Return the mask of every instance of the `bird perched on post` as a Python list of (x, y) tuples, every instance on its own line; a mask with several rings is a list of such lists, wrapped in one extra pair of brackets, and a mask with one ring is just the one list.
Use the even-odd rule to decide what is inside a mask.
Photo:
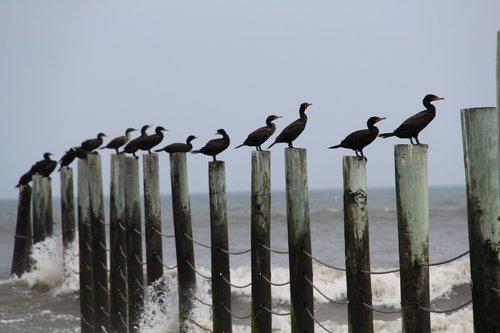
[(216, 133), (222, 135), (222, 138), (213, 139), (207, 142), (201, 149), (192, 151), (193, 154), (201, 153), (213, 157), (213, 161), (216, 161), (216, 155), (217, 155), (229, 147), (230, 139), (224, 129), (218, 129)]
[(100, 148), (101, 149), (107, 149), (105, 148), (111, 149), (115, 149), (115, 150), (117, 154), (119, 153), (118, 148), (119, 148), (126, 144), (130, 139), (130, 133), (137, 130), (138, 129), (132, 128), (127, 128), (126, 132), (125, 130), (125, 135), (121, 136), (119, 136), (113, 139), (105, 146)]
[(432, 94), (427, 94), (423, 100), (423, 104), (426, 110), (420, 112), (412, 116), (407, 119), (397, 128), (393, 132), (387, 133), (383, 133), (378, 136), (385, 138), (395, 136), (401, 138), (406, 138), (410, 139), (411, 144), (413, 144), (413, 138), (415, 138), (417, 144), (420, 144), (418, 137), (419, 133), (433, 120), (436, 114), (436, 108), (431, 102), (439, 100), (443, 100), (445, 99)]
[(81, 143), (81, 147), (86, 150), (92, 152), (100, 146), (102, 145), (103, 141), (103, 137), (107, 137), (106, 136), (105, 134), (101, 132), (102, 133), (98, 133), (97, 138), (91, 139), (86, 140)]
[(145, 137), (138, 141), (137, 145), (139, 149), (143, 150), (148, 151), (149, 154), (151, 154), (151, 149), (157, 145), (163, 140), (164, 136), (163, 132), (168, 130), (161, 126), (157, 126), (155, 129), (155, 133), (151, 135)]
[(52, 154), (48, 152), (47, 152), (43, 154), (44, 158), (44, 159), (36, 162), (30, 169), (33, 175), (35, 174), (39, 174), (43, 177), (49, 177), (50, 175), (55, 169), (57, 165), (57, 161), (51, 159)]
[(261, 145), (275, 132), (276, 128), (275, 124), (271, 122), (277, 119), (281, 118), (281, 116), (271, 115), (266, 118), (266, 126), (261, 127), (250, 133), (244, 142), (240, 145), (234, 148), (236, 149), (245, 145), (248, 146), (255, 146), (257, 151), (262, 151)]
[(378, 116), (372, 116), (367, 121), (367, 129), (358, 130), (349, 134), (340, 144), (333, 146), (329, 147), (329, 149), (341, 148), (345, 148), (354, 150), (356, 155), (361, 159), (366, 158), (363, 153), (363, 148), (364, 148), (375, 140), (379, 132), (379, 130), (374, 124), (386, 118), (376, 117)]
[(305, 112), (308, 107), (313, 104), (307, 103), (303, 103), (300, 105), (299, 112), (300, 118), (291, 123), (281, 131), (281, 132), (276, 138), (274, 142), (268, 148), (268, 149), (277, 143), (288, 143), (288, 148), (293, 148), (293, 142), (304, 130), (307, 123), (307, 116)]
[(59, 161), (60, 165), (58, 172), (64, 167), (68, 167), (73, 161), (77, 156), (77, 151), (74, 149), (76, 148), (70, 148), (70, 149), (66, 151)]
[(30, 170), (28, 171), (20, 177), (20, 178), (17, 185), (16, 184), (15, 188), (19, 188), (21, 186), (27, 186), (32, 180), (33, 172)]
[(179, 152), (183, 152), (185, 153), (191, 151), (193, 147), (191, 143), (191, 141), (192, 141), (197, 138), (196, 136), (192, 135), (191, 135), (187, 138), (186, 143), (173, 143), (166, 146), (160, 149), (156, 150), (155, 151), (155, 152), (159, 152), (164, 151), (169, 154)]
[(138, 157), (135, 154), (139, 149), (138, 143), (139, 144), (141, 140), (148, 136), (147, 131), (147, 129), (151, 127), (151, 125), (144, 125), (141, 129), (141, 135), (138, 137), (128, 142), (120, 153), (129, 153), (133, 154), (134, 157)]

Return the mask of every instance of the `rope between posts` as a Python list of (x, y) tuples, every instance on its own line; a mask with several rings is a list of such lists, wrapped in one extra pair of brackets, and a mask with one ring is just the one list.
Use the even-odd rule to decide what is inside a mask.
[(204, 305), (208, 307), (212, 307), (212, 304), (210, 304), (206, 302), (205, 302), (199, 298), (195, 295), (194, 294), (192, 295), (195, 300)]
[(363, 305), (368, 308), (372, 310), (373, 311), (383, 314), (396, 314), (401, 313), (401, 309), (391, 310), (383, 310), (375, 308), (371, 305), (367, 304), (366, 302), (362, 302)]
[(210, 280), (213, 278), (204, 275), (197, 270), (187, 259), (186, 262), (191, 269), (196, 273), (202, 277), (208, 280)]
[(335, 333), (334, 332), (329, 330), (316, 319), (310, 311), (307, 306), (305, 307), (306, 311), (311, 319), (324, 330), (327, 332), (331, 333)]
[(267, 282), (271, 285), (274, 286), (285, 286), (290, 284), (290, 281), (282, 283), (275, 283), (273, 282), (268, 278), (261, 273), (258, 274)]
[(213, 331), (209, 329), (202, 326), (192, 319), (189, 319), (190, 323), (191, 322), (198, 327), (208, 332), (212, 332)]
[(243, 289), (248, 287), (252, 285), (252, 282), (249, 283), (249, 284), (241, 286), (235, 285), (230, 282), (227, 278), (222, 275), (222, 273), (219, 274), (224, 281), (231, 286), (238, 289)]
[(206, 245), (195, 240), (190, 236), (186, 233), (184, 233), (184, 236), (195, 243), (196, 244), (202, 247), (209, 249), (211, 249), (211, 246)]
[(344, 268), (342, 268), (327, 264), (318, 259), (314, 257), (306, 251), (304, 249), (301, 251), (313, 260), (329, 268), (336, 269), (334, 270), (344, 271), (345, 273), (346, 269)]
[(398, 268), (396, 269), (394, 269), (386, 271), (372, 271), (360, 270), (361, 273), (370, 274), (386, 274), (399, 272), (401, 270)]
[(454, 308), (446, 310), (434, 310), (429, 308), (421, 307), (423, 306), (418, 306), (419, 309), (428, 312), (442, 314), (450, 313), (458, 310), (472, 303), (473, 300), (471, 299), (463, 304)]
[(170, 235), (164, 234), (156, 228), (154, 227), (151, 229), (156, 233), (164, 237), (169, 238), (173, 238), (176, 236), (174, 235)]
[(231, 316), (241, 320), (244, 320), (249, 318), (253, 315), (252, 314), (251, 312), (249, 315), (242, 316), (234, 314), (223, 302), (222, 304), (226, 312), (230, 314)]
[(266, 246), (267, 245), (265, 245), (261, 243), (259, 243), (263, 248), (271, 252), (278, 254), (289, 254), (289, 252), (288, 251), (276, 250)]
[(281, 313), (275, 312), (261, 304), (260, 306), (266, 311), (271, 314), (273, 315), (280, 316), (287, 316), (291, 314), (290, 312)]
[(345, 305), (349, 303), (349, 300), (341, 301), (337, 301), (332, 299), (328, 297), (316, 287), (310, 279), (305, 275), (304, 276), (305, 280), (319, 293), (325, 298), (329, 301), (334, 303), (339, 304)]
[(251, 249), (244, 250), (239, 252), (232, 252), (228, 250), (226, 250), (221, 247), (219, 247), (220, 250), (225, 253), (231, 255), (240, 255), (245, 254), (251, 251)]
[(170, 270), (173, 269), (177, 268), (177, 265), (171, 266), (169, 266), (163, 263), (163, 261), (159, 256), (157, 253), (155, 255), (157, 259), (162, 265), (164, 267)]
[(468, 249), (467, 251), (457, 256), (447, 260), (435, 263), (423, 264), (419, 264), (419, 266), (436, 266), (448, 263), (458, 259), (470, 253), (470, 252)]

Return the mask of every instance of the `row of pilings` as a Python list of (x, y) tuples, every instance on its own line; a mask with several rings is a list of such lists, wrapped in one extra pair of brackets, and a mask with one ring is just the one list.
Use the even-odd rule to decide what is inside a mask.
[[(87, 159), (78, 161), (77, 215), (75, 219), (72, 169), (61, 169), (61, 188), (63, 244), (68, 247), (78, 229), (81, 321), (82, 332), (136, 332), (145, 300), (146, 287), (162, 279), (166, 267), (163, 262), (158, 155), (143, 155), (143, 192), (144, 222), (141, 218), (139, 159), (122, 155), (111, 155), (110, 211), (109, 235), (106, 234), (101, 164), (100, 155), (89, 155)], [(463, 109), (461, 115), (463, 132), (474, 322), (476, 332), (492, 332), (500, 326), (500, 286), (499, 239), (500, 191), (497, 114), (495, 108)], [(396, 145), (394, 152), (400, 265), (402, 332), (431, 332), (429, 283), (429, 225), (427, 171), (427, 145)], [(288, 147), (285, 151), (285, 166), (290, 284), (290, 315), (292, 333), (313, 332), (318, 323), (314, 315), (313, 291), (315, 287), (312, 266), (311, 239), (307, 177), (306, 150)], [(350, 332), (373, 332), (373, 308), (371, 300), (371, 270), (369, 251), (368, 193), (366, 182), (366, 161), (353, 157), (343, 157), (344, 192), (344, 212), (348, 323)], [(272, 332), (272, 317), (270, 245), (271, 220), (270, 151), (254, 151), (252, 155), (251, 204), (251, 228), (252, 304), (251, 317), (252, 333)], [(213, 332), (232, 332), (231, 286), (224, 161), (209, 162), (209, 183), (211, 254), (212, 312)], [(193, 320), (190, 315), (196, 290), (196, 267), (194, 255), (186, 156), (183, 152), (170, 155), (171, 188), (177, 260), (180, 332), (188, 332)], [(20, 189), (18, 216), (12, 273), (20, 275), (29, 268), (31, 241), (39, 242), (52, 233), (51, 189), (49, 180), (35, 175), (32, 188), (25, 186)]]

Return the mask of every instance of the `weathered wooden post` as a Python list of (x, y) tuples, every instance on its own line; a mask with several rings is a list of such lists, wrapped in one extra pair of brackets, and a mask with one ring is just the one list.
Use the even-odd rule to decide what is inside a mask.
[(46, 188), (46, 202), (45, 215), (46, 213), (45, 220), (46, 226), (45, 228), (46, 232), (46, 236), (51, 237), (53, 234), (53, 223), (54, 225), (53, 216), (53, 208), (52, 193), (51, 178), (47, 177), (44, 177), (44, 185)]
[(295, 148), (285, 148), (287, 215), (289, 252), (291, 305), (291, 321), (292, 333), (309, 333), (314, 332), (314, 321), (312, 317), (314, 315), (313, 292), (313, 286), (307, 282), (306, 278), (313, 282), (312, 259), (303, 252), (311, 254), (311, 241), (309, 211), (309, 204), (307, 178), (307, 158), (305, 149)]
[(232, 333), (232, 317), (229, 312), (231, 309), (231, 287), (225, 280), (230, 281), (230, 269), (228, 249), (228, 236), (227, 215), (226, 196), (225, 173), (225, 165), (224, 161), (213, 161), (209, 163), (209, 189), (210, 211), (211, 241), (211, 260), (212, 282), (213, 333)]
[(75, 215), (74, 196), (73, 173), (73, 169), (65, 167), (60, 170), (61, 196), (61, 219), (62, 235), (64, 254), (70, 245), (75, 239)]
[(370, 270), (369, 231), (367, 201), (366, 170), (366, 159), (360, 159), (356, 156), (344, 156), (343, 161), (344, 195), (344, 218), (345, 240), (346, 264), (347, 295), (349, 300), (348, 307), (348, 323), (350, 332), (373, 332), (373, 312), (362, 303), (365, 302), (370, 305), (372, 304), (371, 289), (371, 275), (361, 272)]
[(421, 309), (420, 307), (429, 308), (430, 301), (429, 290), (429, 269), (427, 265), (429, 260), (429, 253), (428, 249), (429, 241), (428, 192), (427, 163), (427, 154), (428, 146), (424, 144), (420, 145), (412, 145), (400, 144), (395, 146), (395, 166), (397, 210), (400, 266), (402, 321), (403, 333), (421, 333), (430, 332), (430, 313)]
[(141, 313), (144, 303), (144, 281), (142, 243), (141, 209), (140, 202), (140, 187), (138, 159), (134, 157), (126, 157), (126, 163), (125, 200), (125, 209), (127, 236), (127, 269), (128, 291), (129, 332), (137, 332)]
[(89, 190), (90, 212), (90, 217), (92, 233), (92, 241), (94, 294), (95, 298), (94, 303), (96, 332), (108, 332), (110, 323), (109, 306), (108, 266), (107, 261), (106, 232), (103, 193), (101, 158), (99, 154), (88, 154), (87, 159), (89, 178)]
[(19, 277), (30, 269), (30, 257), (32, 246), (31, 214), (31, 187), (22, 185), (19, 188), (18, 210), (17, 213), (16, 230), (13, 257), (11, 268), (11, 274)]
[(161, 205), (160, 196), (159, 173), (159, 162), (157, 154), (143, 154), (144, 194), (145, 224), (146, 250), (147, 272), (147, 281), (148, 285), (163, 277), (163, 265), (161, 225)]
[(500, 243), (500, 208), (499, 171), (500, 159), (498, 154), (499, 144), (497, 113), (494, 107), (489, 108), (474, 108), (461, 110), (462, 131), (466, 177), (468, 222), (473, 306), (474, 328), (475, 332), (496, 332), (500, 327), (500, 264), (500, 248), (493, 243)]
[(271, 294), (271, 286), (262, 276), (271, 281), (271, 254), (262, 246), (270, 247), (271, 208), (270, 151), (252, 151), (251, 201), (251, 248), (252, 276), (252, 333), (259, 333), (272, 332), (272, 314), (263, 310), (263, 308), (272, 309)]
[(32, 182), (32, 193), (33, 225), (33, 240), (35, 244), (44, 240), (48, 234), (47, 231), (47, 220), (48, 194), (49, 196), (48, 187), (48, 179), (39, 175), (33, 175)]
[(79, 246), (79, 262), (80, 298), (81, 328), (81, 333), (95, 333), (94, 300), (93, 265), (92, 242), (92, 232), (90, 214), (89, 179), (88, 164), (86, 160), (78, 160), (78, 224)]
[(111, 332), (119, 333), (128, 331), (128, 303), (127, 280), (127, 255), (126, 244), (127, 240), (125, 216), (125, 192), (124, 187), (126, 175), (125, 162), (126, 155), (117, 155), (113, 154), (111, 157), (111, 173), (110, 196), (110, 302)]
[(178, 279), (179, 314), (180, 328), (180, 333), (188, 333), (188, 329), (186, 325), (193, 306), (193, 300), (192, 296), (196, 289), (196, 276), (194, 270), (189, 267), (188, 262), (195, 266), (193, 243), (189, 238), (192, 238), (192, 229), (187, 167), (186, 157), (186, 153), (174, 153), (170, 155), (171, 194), (172, 196), (173, 220), (175, 233)]

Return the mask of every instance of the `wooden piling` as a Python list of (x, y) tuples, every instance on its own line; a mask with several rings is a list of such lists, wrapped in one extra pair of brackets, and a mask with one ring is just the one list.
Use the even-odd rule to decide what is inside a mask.
[(147, 271), (147, 281), (148, 285), (163, 277), (163, 265), (161, 225), (161, 205), (160, 196), (159, 173), (159, 162), (157, 154), (143, 154), (144, 194), (145, 224), (146, 249)]
[(271, 286), (263, 277), (271, 281), (271, 253), (262, 246), (270, 247), (271, 208), (270, 151), (252, 151), (251, 170), (251, 239), (252, 291), (252, 333), (263, 333), (272, 331), (272, 315), (263, 308), (272, 309), (271, 290)]
[(53, 234), (53, 223), (54, 225), (53, 216), (53, 206), (52, 193), (51, 178), (47, 177), (44, 177), (44, 185), (46, 188), (46, 197), (45, 220), (46, 226), (45, 228), (47, 237), (51, 237)]
[(31, 187), (22, 185), (19, 188), (19, 195), (16, 228), (13, 257), (11, 269), (11, 274), (19, 277), (30, 269), (30, 257), (32, 246), (31, 214)]
[(96, 332), (108, 332), (110, 324), (109, 304), (108, 268), (107, 261), (106, 230), (105, 221), (102, 178), (101, 157), (97, 154), (89, 154), (87, 157), (88, 170), (90, 211), (90, 217), (92, 233), (92, 240), (94, 295), (95, 322)]
[(61, 217), (62, 237), (64, 253), (75, 239), (75, 215), (74, 196), (73, 173), (73, 169), (65, 167), (60, 170), (61, 196)]
[(92, 234), (90, 214), (89, 179), (88, 164), (86, 160), (78, 160), (78, 224), (79, 246), (79, 260), (80, 300), (81, 326), (81, 333), (95, 333), (94, 300), (93, 265), (92, 242)]
[(307, 163), (306, 150), (298, 148), (285, 148), (287, 215), (289, 252), (290, 274), (291, 309), (291, 321), (292, 333), (309, 333), (314, 332), (314, 321), (313, 288), (306, 278), (313, 282), (312, 260), (306, 253), (311, 254), (311, 241), (309, 211), (309, 204), (307, 180)]
[(170, 155), (170, 167), (173, 219), (175, 235), (177, 263), (178, 281), (179, 313), (179, 332), (184, 333), (189, 333), (187, 324), (193, 305), (193, 295), (196, 289), (196, 276), (194, 271), (188, 264), (195, 265), (194, 249), (192, 240), (192, 228), (187, 168), (186, 153), (174, 153)]
[(138, 159), (134, 157), (126, 157), (125, 161), (126, 165), (125, 194), (125, 210), (127, 234), (127, 269), (128, 291), (129, 332), (137, 332), (141, 312), (143, 308), (145, 291), (144, 282), (142, 242), (141, 210), (140, 195), (140, 187)]
[(32, 182), (32, 193), (33, 225), (33, 241), (35, 244), (44, 240), (48, 234), (47, 231), (47, 218), (48, 196), (49, 195), (48, 188), (48, 179), (39, 175), (33, 175)]
[(121, 154), (119, 155), (113, 154), (111, 157), (111, 173), (110, 196), (110, 304), (111, 332), (115, 333), (128, 332), (128, 315), (127, 268), (127, 256), (126, 243), (127, 239), (125, 223), (125, 202), (124, 185), (126, 176), (125, 163), (125, 155)]
[(496, 332), (500, 327), (500, 268), (500, 247), (492, 243), (500, 243), (500, 208), (499, 171), (500, 159), (498, 154), (499, 146), (499, 133), (496, 109), (492, 107), (488, 108), (480, 108), (462, 109), (461, 114), (466, 180), (468, 221), (473, 308), (474, 332)]
[(348, 307), (348, 318), (349, 332), (369, 333), (373, 332), (373, 312), (362, 303), (372, 305), (371, 289), (371, 275), (360, 271), (370, 271), (369, 231), (367, 201), (366, 170), (366, 161), (355, 156), (344, 156), (343, 161), (344, 195), (344, 218), (345, 240), (346, 266), (347, 295), (349, 300)]
[(402, 325), (404, 333), (423, 333), (430, 332), (430, 313), (419, 308), (420, 307), (429, 308), (430, 301), (429, 292), (429, 269), (427, 265), (429, 261), (429, 227), (428, 206), (427, 145), (411, 145), (401, 144), (395, 146), (395, 155), (397, 211), (400, 265), (401, 300), (402, 314)]
[(230, 270), (228, 248), (228, 236), (227, 215), (226, 196), (225, 173), (225, 165), (224, 161), (213, 161), (209, 163), (209, 189), (210, 211), (211, 243), (212, 296), (213, 328), (214, 333), (232, 333), (232, 316), (229, 312), (231, 309), (231, 287), (225, 280), (230, 281)]

